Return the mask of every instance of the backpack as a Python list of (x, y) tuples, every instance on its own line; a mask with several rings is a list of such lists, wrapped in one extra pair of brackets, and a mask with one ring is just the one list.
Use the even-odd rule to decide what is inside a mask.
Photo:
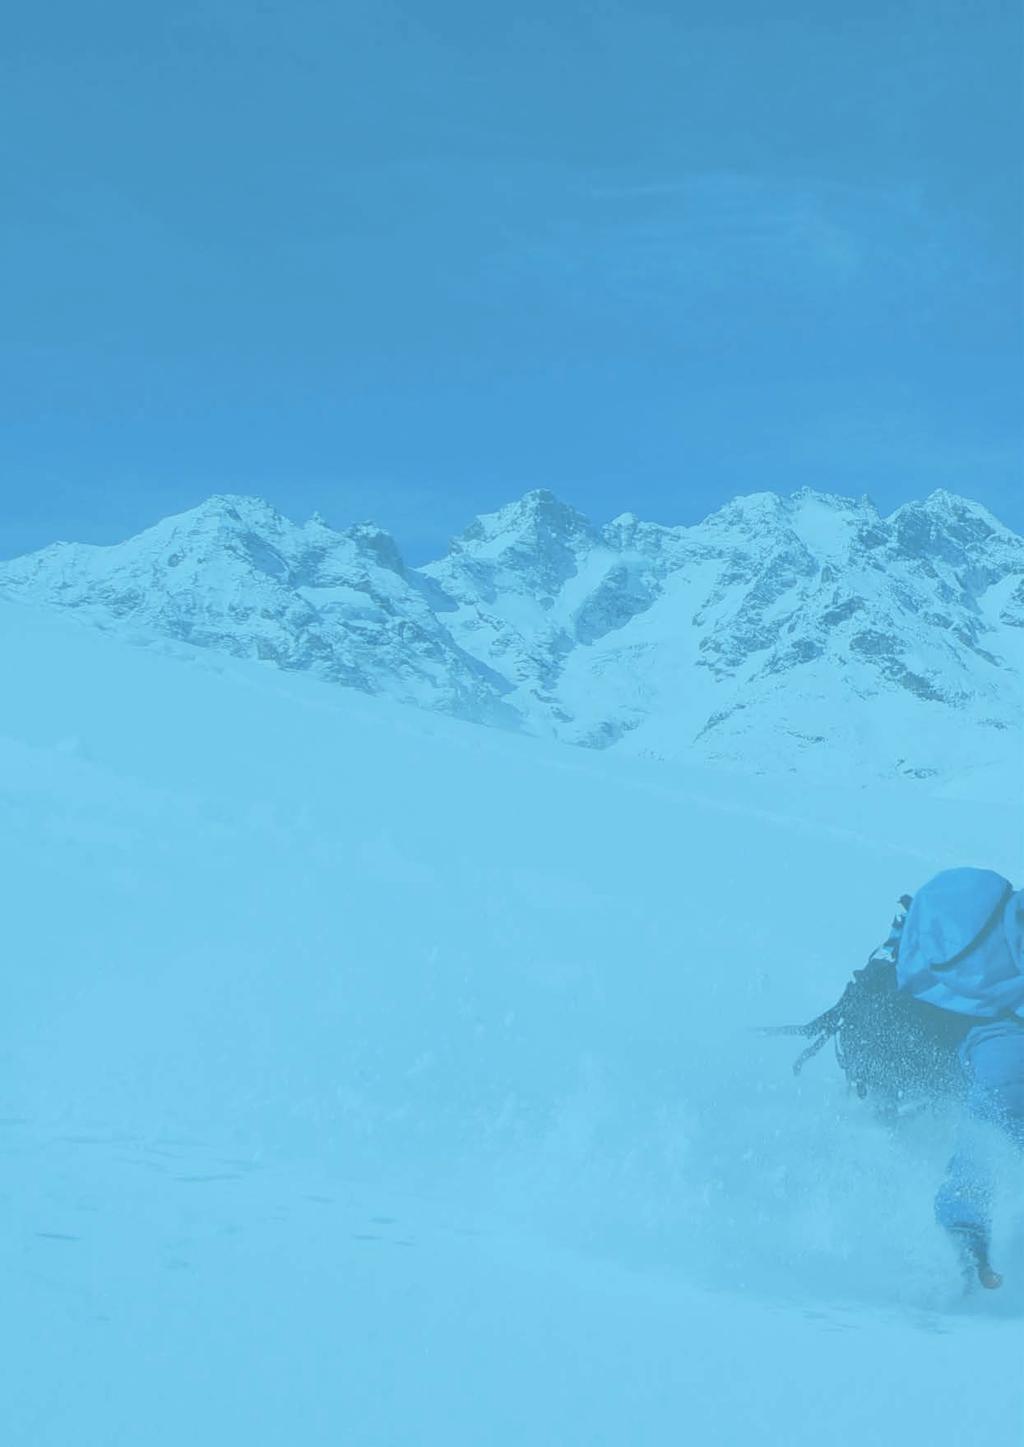
[(904, 894), (900, 900), (888, 938), (855, 973), (837, 1003), (807, 1024), (775, 1028), (768, 1033), (801, 1035), (812, 1041), (794, 1062), (794, 1075), (830, 1040), (834, 1040), (837, 1061), (860, 1099), (870, 1094), (882, 1114), (895, 1114), (901, 1105), (958, 1096), (966, 1084), (958, 1047), (978, 1020), (923, 1002), (897, 987), (898, 944), (912, 899)]

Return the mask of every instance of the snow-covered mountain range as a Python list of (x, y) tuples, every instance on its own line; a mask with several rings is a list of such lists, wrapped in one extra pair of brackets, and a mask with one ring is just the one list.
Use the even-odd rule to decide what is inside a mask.
[(648, 756), (720, 763), (749, 770), (935, 777), (1020, 761), (1024, 662), (1024, 540), (975, 503), (942, 491), (882, 518), (871, 503), (804, 490), (789, 497), (766, 493), (741, 497), (694, 527), (661, 527), (626, 514), (601, 527), (541, 489), (471, 524), (442, 559), (421, 568), (406, 567), (391, 536), (367, 523), (336, 532), (319, 518), (295, 525), (259, 499), (221, 495), (111, 548), (62, 543), (0, 566), (0, 593), (61, 608), (141, 642), (168, 638), (248, 657), (470, 720)]

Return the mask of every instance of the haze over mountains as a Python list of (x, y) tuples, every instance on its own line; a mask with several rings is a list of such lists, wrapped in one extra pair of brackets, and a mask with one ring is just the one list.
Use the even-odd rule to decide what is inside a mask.
[(1020, 766), (1024, 661), (1024, 541), (978, 504), (942, 491), (882, 518), (871, 503), (809, 491), (741, 497), (694, 527), (665, 527), (624, 515), (601, 527), (542, 489), (472, 523), (438, 562), (407, 568), (392, 537), (370, 523), (335, 531), (318, 517), (297, 525), (257, 498), (217, 496), (112, 548), (62, 543), (0, 566), (0, 594), (55, 607), (144, 643), (172, 639), (307, 672), (335, 683), (478, 722), (648, 757), (708, 762), (751, 771), (928, 778), (943, 786)]

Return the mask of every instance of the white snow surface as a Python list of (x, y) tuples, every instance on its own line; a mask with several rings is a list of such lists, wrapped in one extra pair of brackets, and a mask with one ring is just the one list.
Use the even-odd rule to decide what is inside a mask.
[(573, 749), (465, 723), (195, 645), (156, 639), (141, 649), (52, 609), (0, 602), (0, 865), (6, 885), (0, 1172), (5, 1323), (0, 1414), (9, 1447), (386, 1447), (667, 1447), (671, 1444), (1019, 1444), (1024, 1417), (1019, 1351), (1024, 1281), (1018, 1178), (1008, 1170), (995, 1247), (1005, 1290), (965, 1300), (929, 1205), (948, 1150), (949, 1121), (928, 1118), (889, 1136), (845, 1090), (827, 1056), (792, 1078), (793, 1042), (755, 1035), (754, 1024), (805, 1019), (830, 1002), (886, 929), (894, 897), (950, 863), (976, 863), (1021, 876), (1020, 773), (1004, 776), (1002, 802), (929, 795), (897, 783), (845, 788)]
[(543, 489), (473, 523), (438, 561), (419, 569), (406, 567), (392, 538), (370, 523), (335, 532), (319, 518), (295, 525), (256, 498), (218, 496), (113, 548), (62, 544), (0, 566), (0, 595), (60, 608), (140, 642), (169, 639), (264, 661), (373, 694), (474, 721), (642, 757), (828, 780), (839, 759), (862, 778), (914, 780), (922, 789), (995, 794), (1024, 747), (1024, 542), (978, 504), (942, 491), (883, 518), (868, 501), (804, 490), (787, 497), (768, 492), (739, 498), (694, 527), (664, 527), (624, 515), (601, 528)]

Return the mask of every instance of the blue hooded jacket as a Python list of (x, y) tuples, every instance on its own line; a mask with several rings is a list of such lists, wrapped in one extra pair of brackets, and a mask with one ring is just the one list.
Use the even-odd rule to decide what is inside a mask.
[(960, 867), (939, 873), (917, 892), (907, 917), (899, 947), (897, 972), (899, 986), (916, 998), (945, 1009), (983, 1020), (1013, 1014), (1024, 1018), (1024, 891), (1014, 891), (1011, 883), (994, 871)]

